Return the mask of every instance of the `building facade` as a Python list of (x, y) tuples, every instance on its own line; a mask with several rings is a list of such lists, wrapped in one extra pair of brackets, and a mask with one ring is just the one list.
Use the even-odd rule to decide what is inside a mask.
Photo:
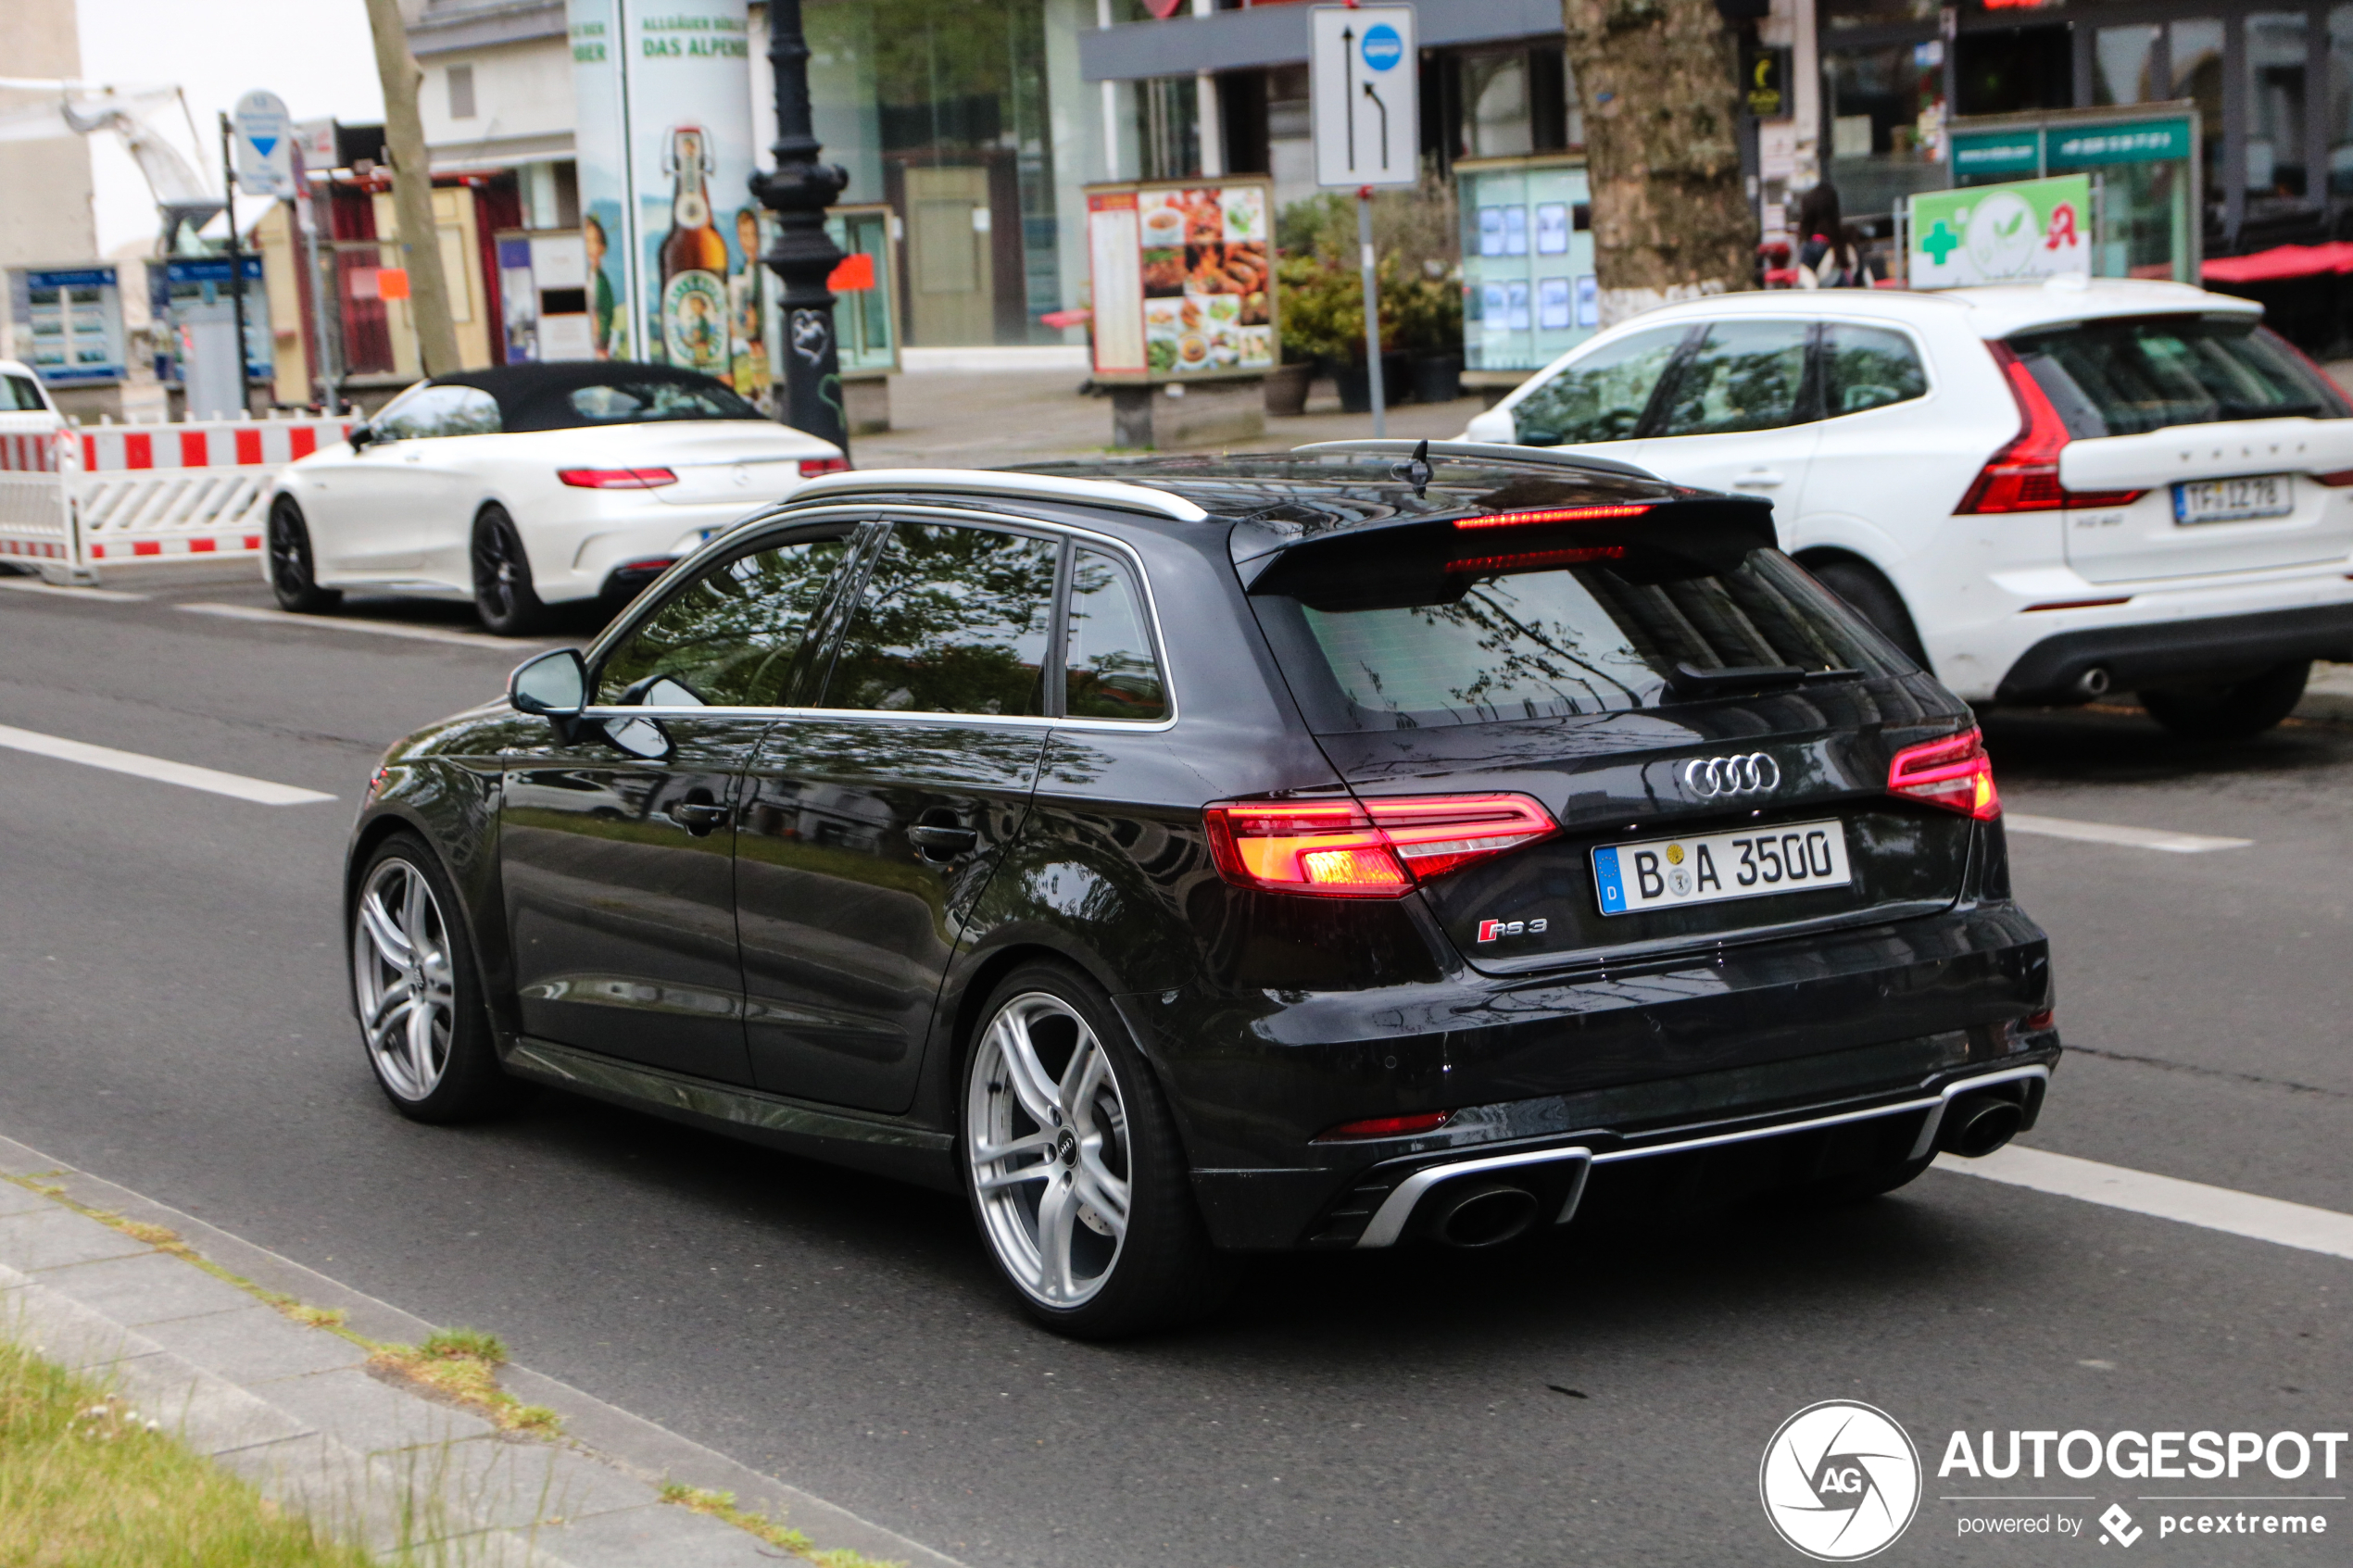
[[(9, 268), (93, 261), (98, 256), (88, 140), (79, 135), (58, 134), (26, 140), (0, 140), (0, 276)], [(0, 75), (31, 80), (76, 80), (82, 75), (75, 0), (8, 0), (0, 6)], [(55, 95), (0, 88), (0, 115), (51, 107)], [(15, 341), (7, 290), (0, 289), (0, 346)]]

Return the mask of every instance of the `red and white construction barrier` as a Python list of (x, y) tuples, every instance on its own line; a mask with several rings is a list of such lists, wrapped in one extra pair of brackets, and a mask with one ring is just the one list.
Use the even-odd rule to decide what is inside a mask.
[(24, 559), (52, 577), (90, 581), (104, 565), (143, 559), (258, 554), (266, 546), (266, 501), (278, 470), (317, 449), (346, 439), (350, 422), (337, 419), (271, 420), (57, 429), (43, 433), (0, 433), (0, 555)]

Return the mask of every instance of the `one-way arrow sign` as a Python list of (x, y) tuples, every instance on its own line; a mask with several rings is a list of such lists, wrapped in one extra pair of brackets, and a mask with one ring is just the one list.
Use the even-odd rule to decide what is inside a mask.
[(1410, 5), (1317, 6), (1312, 13), (1311, 95), (1318, 184), (1333, 187), (1415, 184), (1419, 177), (1418, 58), (1414, 7)]

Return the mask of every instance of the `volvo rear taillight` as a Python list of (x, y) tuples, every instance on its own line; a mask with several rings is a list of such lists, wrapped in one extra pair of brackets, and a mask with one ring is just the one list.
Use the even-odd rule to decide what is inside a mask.
[(1465, 795), (1290, 803), (1214, 803), (1203, 809), (1214, 861), (1225, 879), (1239, 886), (1328, 897), (1396, 897), (1430, 877), (1541, 841), (1557, 832), (1557, 825), (1541, 803), (1519, 795)]
[(2006, 344), (1990, 341), (1986, 345), (2008, 383), (2021, 416), (2021, 433), (1994, 455), (1982, 470), (1956, 511), (1961, 515), (2030, 512), (2126, 505), (2142, 495), (2142, 489), (2068, 492), (2059, 481), (2059, 456), (2070, 438), (2058, 413), (2028, 368)]
[(2001, 806), (1981, 732), (1973, 728), (1957, 734), (1904, 748), (1891, 761), (1888, 784), (1889, 793), (1953, 810), (1983, 822), (2000, 817)]
[(563, 484), (573, 487), (613, 490), (655, 488), (677, 483), (676, 474), (669, 468), (629, 468), (598, 469), (582, 468), (559, 470), (558, 478)]

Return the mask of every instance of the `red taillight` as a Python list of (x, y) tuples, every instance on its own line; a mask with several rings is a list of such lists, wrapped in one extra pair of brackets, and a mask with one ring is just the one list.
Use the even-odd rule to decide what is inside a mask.
[(1989, 759), (1983, 747), (1981, 732), (1973, 728), (1956, 735), (1907, 747), (1892, 759), (1887, 787), (1892, 794), (1947, 809), (1983, 822), (2000, 817), (2001, 809)]
[(2344, 470), (2317, 474), (2312, 476), (2316, 481), (2325, 486), (2334, 488), (2353, 486), (2353, 470)]
[(2027, 1032), (2044, 1032), (2055, 1028), (2055, 1009), (2046, 1009), (2025, 1017), (2020, 1022), (2020, 1030)]
[(847, 458), (837, 456), (827, 458), (805, 458), (799, 461), (799, 471), (801, 477), (810, 478), (827, 473), (849, 470), (851, 465)]
[(596, 489), (648, 489), (677, 483), (677, 478), (673, 471), (666, 468), (620, 468), (616, 469), (573, 469), (559, 470), (558, 479), (567, 486)]
[(1957, 515), (2011, 513), (2127, 505), (2145, 493), (2141, 489), (2069, 492), (2059, 483), (2059, 454), (2070, 439), (2062, 420), (2029, 370), (2004, 343), (1989, 342), (1986, 345), (2009, 383), (2022, 419), (2021, 433), (1989, 459), (1957, 508)]
[(1646, 504), (1601, 505), (1512, 511), (1455, 520), (1453, 526), (1458, 530), (1476, 530), (1631, 518), (1645, 514), (1653, 506)]
[(1457, 558), (1447, 563), (1446, 571), (1458, 573), (1517, 571), (1623, 559), (1628, 553), (1625, 546), (1603, 546)]
[(1399, 1116), (1366, 1119), (1340, 1124), (1317, 1135), (1315, 1141), (1334, 1141), (1408, 1136), (1436, 1130), (1451, 1120), (1452, 1111), (1434, 1111)]
[(1203, 809), (1214, 860), (1222, 875), (1236, 885), (1277, 891), (1336, 897), (1396, 897), (1420, 882), (1465, 865), (1532, 844), (1558, 831), (1542, 805), (1518, 795), (1466, 795), (1311, 803), (1215, 803)]

